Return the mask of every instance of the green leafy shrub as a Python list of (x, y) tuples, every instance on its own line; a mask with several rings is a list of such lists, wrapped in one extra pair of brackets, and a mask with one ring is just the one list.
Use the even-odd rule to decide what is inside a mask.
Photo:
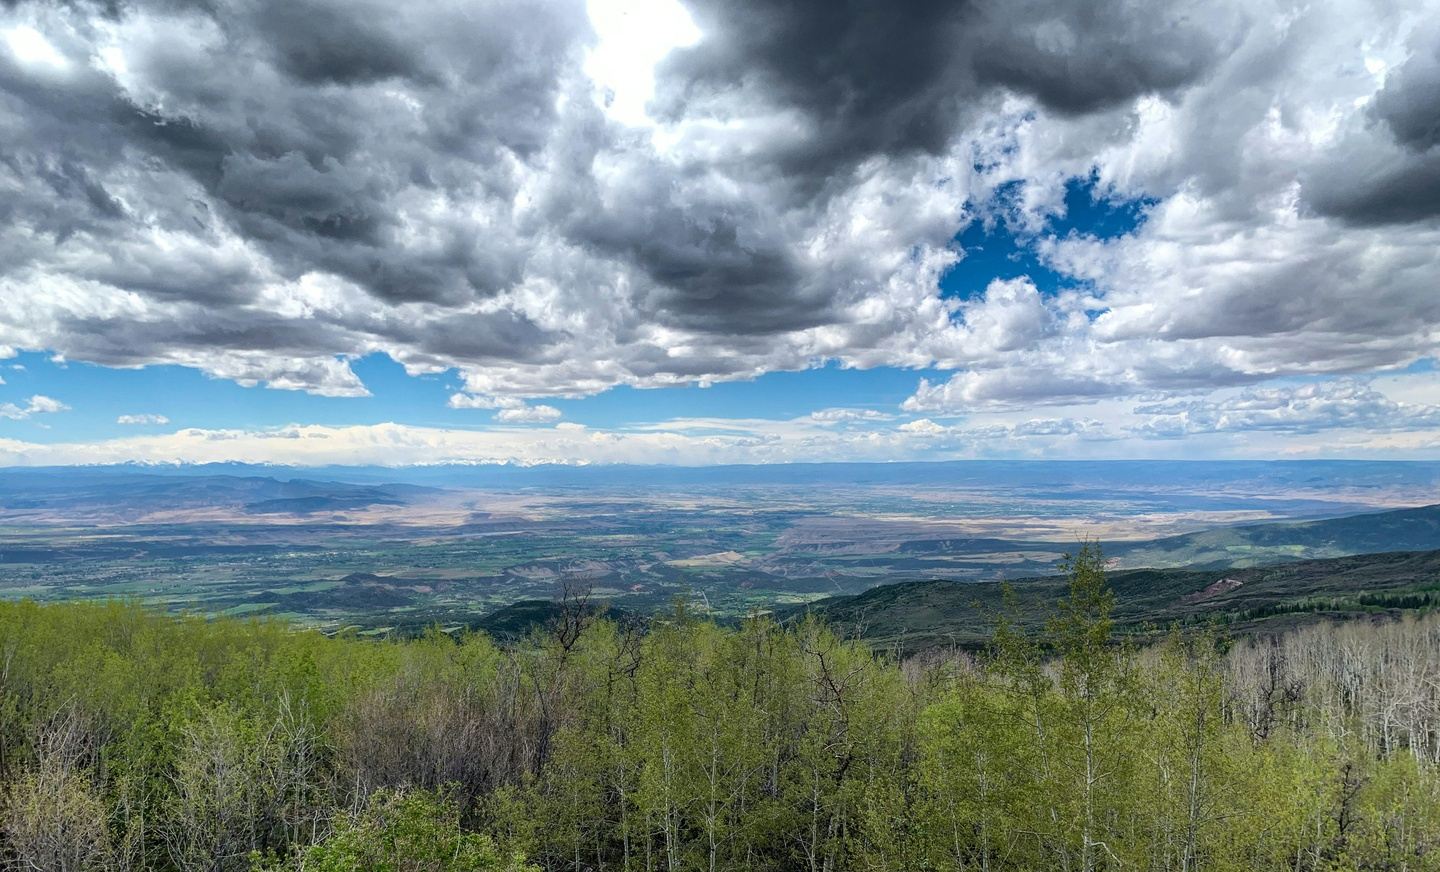
[(257, 863), (255, 869), (270, 872), (293, 870), (308, 872), (487, 872), (529, 872), (536, 867), (527, 866), (522, 855), (502, 852), (488, 835), (463, 831), (457, 806), (439, 794), (427, 791), (384, 790), (375, 792), (360, 812), (340, 816), (332, 836), (301, 851), (293, 861), (269, 868)]

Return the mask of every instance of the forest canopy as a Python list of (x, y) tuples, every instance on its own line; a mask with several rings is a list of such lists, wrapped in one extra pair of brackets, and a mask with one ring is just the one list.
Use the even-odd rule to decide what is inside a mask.
[(985, 655), (936, 650), (907, 660), (872, 650), (809, 619), (781, 625), (761, 616), (727, 629), (681, 609), (644, 623), (563, 607), (551, 625), (503, 647), (481, 633), (385, 641), (326, 636), (278, 622), (169, 616), (131, 604), (0, 603), (0, 857), (8, 868), (55, 870), (623, 870), (1440, 869), (1440, 618), (1316, 625), (1280, 636), (1233, 641), (1193, 632), (1141, 650), (1114, 642), (1109, 628), (1113, 603), (1098, 550), (1086, 547), (1067, 562), (1070, 590), (1040, 636), (1018, 632), (1002, 615)]

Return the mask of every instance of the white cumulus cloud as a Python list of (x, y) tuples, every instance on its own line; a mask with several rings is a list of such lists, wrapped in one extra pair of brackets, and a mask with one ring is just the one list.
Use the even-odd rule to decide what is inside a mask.
[(42, 395), (32, 395), (24, 405), (18, 405), (14, 403), (0, 403), (0, 418), (5, 418), (13, 420), (23, 420), (39, 414), (49, 414), (69, 410), (68, 406), (58, 400)]

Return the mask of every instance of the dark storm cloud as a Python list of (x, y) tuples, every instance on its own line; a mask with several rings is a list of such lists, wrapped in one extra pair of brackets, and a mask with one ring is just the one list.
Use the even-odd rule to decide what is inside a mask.
[(1387, 77), (1385, 85), (1376, 96), (1371, 108), (1372, 115), (1387, 125), (1399, 143), (1416, 152), (1421, 152), (1440, 145), (1440, 25), (1414, 41), (1411, 56), (1399, 69)]
[[(0, 163), (14, 175), (29, 177), (37, 182), (31, 197), (12, 197), (0, 199), (0, 223), (24, 221), (41, 233), (62, 242), (78, 231), (104, 232), (105, 225), (127, 218), (126, 209), (84, 165), (68, 155), (0, 154)], [(18, 264), (13, 257), (9, 263), (0, 264), (0, 273)]]
[[(321, 273), (340, 276), (387, 304), (428, 303), (458, 306), (492, 297), (519, 282), (528, 249), (512, 227), (517, 169), (550, 140), (562, 79), (572, 71), (588, 28), (580, 0), (397, 5), (356, 2), (179, 2), (136, 0), (102, 9), (94, 5), (6, 4), (43, 25), (68, 64), (60, 74), (28, 69), (0, 44), (0, 172), (11, 195), (0, 199), (0, 273), (26, 282), (35, 270), (130, 292), (154, 302), (143, 309), (82, 305), (41, 322), (45, 345), (75, 358), (121, 366), (157, 361), (198, 363), (221, 375), (263, 381), (266, 355), (275, 356), (275, 383), (354, 393), (353, 377), (330, 356), (361, 353), (368, 344), (445, 361), (527, 361), (549, 346), (546, 334), (518, 313), (454, 314), (415, 330), (403, 317), (368, 318), (370, 333), (345, 313), (360, 301), (315, 318), (294, 307), (284, 315), (264, 309), (258, 295), (267, 283)], [(126, 28), (122, 75), (111, 75), (92, 61), (109, 27)], [(41, 305), (21, 303), (10, 316), (36, 317)]]
[(1165, 4), (1141, 0), (1058, 2), (1051, 0), (980, 0), (967, 18), (965, 30), (977, 78), (1037, 97), (1047, 108), (1070, 114), (1081, 114), (1115, 106), (1147, 93), (1168, 93), (1197, 81), (1232, 47), (1235, 24), (1230, 11), (1219, 6), (1187, 3)]
[(867, 281), (851, 272), (803, 264), (787, 220), (805, 214), (813, 224), (830, 198), (847, 190), (851, 170), (870, 157), (942, 153), (966, 124), (1008, 89), (1030, 94), (1064, 112), (1084, 112), (1123, 102), (1143, 93), (1179, 87), (1205, 73), (1221, 42), (1186, 18), (1141, 3), (997, 5), (947, 2), (696, 2), (688, 4), (704, 37), (695, 47), (675, 51), (659, 68), (654, 110), (674, 123), (702, 118), (733, 121), (766, 106), (798, 114), (800, 128), (748, 138), (738, 153), (713, 155), (710, 166), (690, 168), (635, 158), (624, 164), (605, 194), (577, 195), (595, 183), (582, 172), (554, 203), (551, 213), (574, 241), (639, 268), (650, 281), (641, 303), (660, 323), (717, 334), (764, 335), (833, 323)]
[(293, 1), (268, 5), (253, 16), (258, 36), (271, 47), (282, 70), (303, 82), (342, 85), (373, 82), (394, 77), (421, 77), (425, 75), (424, 55), (418, 46), (408, 45), (388, 29), (389, 16), (379, 15), (359, 16), (345, 3)]
[(1368, 109), (1371, 128), (1347, 138), (1328, 163), (1306, 179), (1305, 192), (1308, 203), (1320, 213), (1361, 225), (1397, 224), (1440, 218), (1440, 27), (1433, 27), (1412, 40), (1410, 58), (1390, 74)]
[[(479, 171), (451, 173), (449, 196), (478, 198), (509, 182), (492, 167), (504, 163), (504, 153), (530, 154), (547, 139), (563, 66), (586, 27), (581, 6), (562, 3), (536, 10), (521, 4), (395, 6), (321, 2), (188, 5), (135, 2), (121, 8), (121, 19), (176, 10), (175, 23), (191, 25), (179, 43), (156, 42), (126, 61), (156, 102), (138, 100), (93, 71), (66, 86), (34, 87), (15, 74), (0, 82), (49, 128), (29, 143), (37, 152), (54, 144), (75, 153), (69, 166), (110, 166), (129, 158), (153, 159), (194, 179), (244, 232), (297, 273), (316, 268), (337, 271), (385, 298), (447, 299), (489, 295), (515, 281), (515, 264), (497, 263), (480, 231), (458, 220), (443, 229), (437, 247), (410, 245), (396, 232), (394, 198), (413, 185), (434, 186), (450, 161), (480, 160)], [(396, 120), (404, 99), (376, 91), (392, 77), (408, 78), (417, 96), (413, 117)], [(102, 206), (107, 200), (92, 184), (87, 195)], [(214, 35), (215, 45), (194, 44)]]
[(631, 168), (623, 185), (614, 186), (602, 206), (597, 197), (572, 205), (562, 218), (567, 235), (594, 250), (636, 264), (650, 280), (641, 302), (663, 322), (701, 331), (763, 334), (806, 327), (828, 320), (827, 301), (821, 294), (805, 293), (808, 277), (797, 261), (784, 233), (764, 214), (764, 205), (703, 185), (687, 185), (661, 165), (647, 164)]
[(1429, 220), (1440, 216), (1440, 147), (1420, 156), (1401, 153), (1388, 153), (1371, 146), (1362, 146), (1335, 160), (1308, 178), (1305, 188), (1306, 200), (1321, 214), (1339, 218), (1357, 225), (1395, 224)]
[[(791, 143), (756, 143), (754, 166), (729, 168), (764, 189), (759, 193), (635, 155), (620, 186), (586, 197), (590, 165), (603, 151), (621, 148), (603, 122), (558, 128), (557, 99), (588, 30), (579, 2), (406, 5), (300, 0), (296, 2), (134, 0), (111, 7), (73, 6), (113, 20), (173, 28), (125, 57), (137, 90), (88, 69), (65, 85), (36, 85), (17, 71), (0, 80), (32, 130), (26, 141), (32, 159), (57, 145), (67, 153), (50, 167), (51, 199), (58, 183), (90, 205), (41, 220), (44, 207), (25, 215), (59, 239), (125, 217), (124, 206), (91, 173), (143, 160), (191, 178), (204, 196), (202, 203), (151, 203), (150, 220), (173, 223), (178, 213), (204, 230), (237, 230), (291, 277), (318, 270), (346, 277), (383, 301), (458, 304), (495, 295), (522, 280), (533, 245), (515, 234), (515, 170), (545, 149), (580, 161), (567, 192), (552, 200), (547, 214), (572, 243), (643, 273), (636, 303), (660, 322), (704, 332), (762, 335), (829, 323), (848, 278), (809, 271), (797, 259), (793, 234), (776, 217), (813, 193), (815, 183), (869, 155), (943, 151), (968, 113), (997, 88), (1016, 88), (1073, 113), (1198, 76), (1213, 51), (1185, 21), (1161, 30), (1145, 8), (1025, 4), (1015, 17), (981, 4), (937, 2), (822, 4), (700, 3), (692, 7), (707, 36), (697, 48), (680, 52), (661, 70), (659, 104), (672, 116), (716, 109), (712, 102), (737, 97), (799, 109), (810, 127)], [(401, 219), (407, 205), (429, 191), (442, 205), (421, 233)], [(174, 299), (177, 287), (152, 278), (131, 283), (138, 292)], [(202, 281), (194, 296), (211, 300), (239, 297)], [(479, 223), (461, 217), (466, 207), (503, 204)], [(210, 284), (249, 285), (227, 269)], [(69, 19), (82, 33), (90, 24), (79, 11)], [(1056, 74), (1027, 70), (1027, 56)]]
[[(804, 265), (780, 216), (818, 215), (829, 199), (848, 190), (854, 168), (870, 158), (941, 154), (969, 123), (994, 106), (1007, 90), (1026, 94), (1061, 112), (1082, 113), (1121, 103), (1141, 94), (1178, 88), (1202, 76), (1222, 46), (1220, 39), (1173, 9), (1127, 3), (963, 3), (923, 0), (891, 3), (754, 0), (698, 0), (688, 4), (704, 37), (695, 47), (675, 51), (659, 68), (654, 111), (673, 122), (707, 117), (730, 122), (766, 106), (795, 115), (799, 126), (749, 138), (739, 152), (693, 173), (659, 164), (633, 165), (606, 197), (570, 202), (561, 217), (573, 239), (640, 268), (651, 282), (643, 302), (660, 322), (686, 329), (733, 335), (763, 335), (829, 324), (867, 287), (869, 279), (850, 270)], [(717, 164), (729, 179), (746, 185), (706, 183)]]
[(268, 224), (273, 222), (286, 229), (335, 241), (376, 245), (380, 240), (382, 195), (368, 174), (329, 158), (316, 168), (298, 152), (289, 152), (270, 161), (251, 155), (231, 154), (222, 159), (220, 176), (214, 190), (220, 199), (255, 221), (253, 228), (257, 235), (264, 235)]
[(528, 319), (509, 311), (483, 315), (448, 315), (417, 325), (392, 324), (384, 331), (387, 336), (409, 343), (443, 359), (494, 362), (537, 362), (545, 359), (557, 343), (569, 338), (547, 332)]
[(676, 52), (663, 66), (656, 106), (664, 116), (672, 119), (707, 110), (720, 114), (726, 111), (725, 100), (738, 92), (801, 112), (813, 131), (783, 157), (794, 170), (823, 173), (836, 164), (873, 154), (916, 150), (936, 152), (945, 147), (973, 90), (959, 50), (961, 4), (944, 0), (879, 4), (859, 2), (773, 2), (769, 0), (698, 0), (689, 5), (705, 38), (695, 47)]
[[(275, 385), (351, 394), (364, 391), (343, 361), (380, 350), (420, 370), (455, 368), (475, 400), (734, 378), (837, 361), (848, 366), (952, 366), (968, 373), (950, 391), (959, 402), (1109, 395), (1152, 383), (1173, 387), (1179, 359), (1203, 361), (1199, 382), (1225, 383), (1248, 365), (1225, 351), (1242, 339), (1255, 372), (1323, 371), (1338, 342), (1366, 366), (1401, 365), (1426, 347), (1413, 322), (1435, 318), (1417, 288), (1434, 288), (1426, 238), (1399, 238), (1384, 257), (1363, 257), (1356, 224), (1425, 224), (1440, 208), (1436, 40), (1417, 36), (1404, 66), (1330, 107), (1309, 77), (1337, 52), (1306, 49), (1338, 32), (1322, 8), (1294, 12), (1180, 0), (869, 0), (692, 0), (700, 38), (659, 63), (650, 126), (603, 106), (585, 58), (594, 38), (583, 0), (136, 0), (108, 3), (0, 1), (0, 32), (14, 25), (44, 36), (34, 57), (0, 40), (0, 292), (20, 301), (0, 310), (0, 344), (122, 365), (177, 361), (228, 378), (262, 382), (272, 356)], [(1097, 300), (1045, 315), (1043, 331), (1007, 308), (988, 321), (942, 297), (937, 284), (958, 255), (954, 240), (997, 188), (1011, 182), (1035, 234), (1063, 207), (1053, 194), (1071, 178), (1155, 204), (1145, 226), (1054, 266), (1093, 287)], [(1298, 159), (1268, 138), (1271, 112), (1288, 135), (1309, 119), (1343, 115), (1344, 135)], [(1264, 239), (1269, 206), (1300, 177), (1304, 236)], [(1180, 191), (1195, 200), (1196, 227), (1176, 219), (1176, 248), (1156, 237)], [(1079, 373), (1070, 381), (1025, 376), (1054, 369)], [(1220, 249), (1190, 265), (1199, 238)]]
[(348, 336), (334, 326), (254, 312), (228, 309), (183, 312), (190, 317), (118, 321), (94, 317), (63, 318), (60, 327), (69, 338), (73, 356), (96, 363), (124, 366), (139, 365), (152, 360), (156, 349), (163, 349), (179, 355), (263, 349), (268, 353), (297, 357), (350, 352)]
[[(0, 200), (0, 216), (8, 226), (23, 224), (60, 242), (79, 232), (106, 233), (104, 227), (126, 217), (125, 207), (103, 183), (102, 172), (123, 160), (114, 147), (125, 140), (106, 124), (114, 103), (104, 76), (88, 73), (77, 76), (64, 89), (49, 82), (32, 80), (9, 55), (0, 51), (0, 142), (0, 167), (25, 184), (10, 188)], [(0, 252), (0, 271), (14, 267), (20, 260), (16, 251)], [(87, 121), (98, 117), (101, 121), (95, 130)]]
[(56, 197), (83, 200), (98, 219), (123, 219), (126, 214), (124, 206), (97, 181), (93, 178), (83, 165), (67, 159), (53, 160), (41, 161), (32, 168), (33, 173), (50, 187)]
[(1201, 77), (1224, 48), (1222, 38), (1209, 29), (1229, 17), (1212, 11), (1208, 27), (1181, 4), (973, 0), (902, 0), (888, 4), (856, 0), (694, 0), (690, 5), (706, 38), (695, 47), (676, 52), (665, 65), (656, 107), (671, 119), (707, 110), (723, 116), (728, 96), (738, 92), (803, 114), (811, 134), (778, 154), (789, 172), (824, 175), (875, 154), (938, 153), (951, 143), (958, 127), (1001, 88), (1033, 96), (1046, 106), (1065, 113), (1083, 113), (1115, 105), (1145, 93), (1179, 88)]

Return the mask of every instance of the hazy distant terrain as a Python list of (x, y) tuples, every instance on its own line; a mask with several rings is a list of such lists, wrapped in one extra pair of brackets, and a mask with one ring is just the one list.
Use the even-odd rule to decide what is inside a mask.
[(663, 606), (678, 596), (725, 615), (781, 607), (897, 582), (928, 580), (976, 581), (1043, 575), (1084, 536), (1102, 539), (1118, 567), (1243, 566), (1366, 552), (1440, 548), (1440, 524), (1434, 511), (1309, 523), (1438, 502), (1440, 463), (1054, 463), (974, 462), (935, 464), (839, 464), (705, 468), (627, 467), (477, 467), (297, 470), (245, 467), (150, 469), (134, 467), (0, 472), (0, 596), (43, 599), (129, 597), (175, 609), (285, 615), (324, 626), (464, 623), (515, 602), (547, 598), (566, 585), (581, 585), (638, 611)]

